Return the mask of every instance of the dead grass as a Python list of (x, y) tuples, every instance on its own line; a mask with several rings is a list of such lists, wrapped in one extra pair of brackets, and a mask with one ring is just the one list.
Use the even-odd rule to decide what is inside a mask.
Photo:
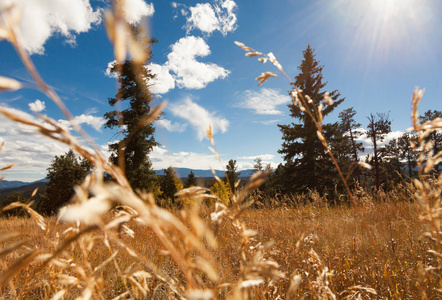
[[(426, 227), (419, 220), (420, 209), (416, 203), (394, 201), (379, 203), (357, 209), (350, 207), (321, 207), (310, 205), (289, 209), (248, 209), (239, 219), (247, 228), (258, 231), (255, 247), (261, 241), (273, 241), (273, 245), (266, 255), (280, 265), (280, 270), (286, 274), (297, 274), (303, 278), (296, 295), (307, 295), (313, 298), (319, 296), (313, 283), (325, 266), (334, 273), (329, 279), (330, 290), (336, 295), (343, 295), (351, 286), (372, 287), (378, 294), (376, 298), (394, 298), (399, 299), (420, 297), (419, 268), (438, 265), (426, 251), (434, 245), (422, 237)], [(60, 282), (60, 276), (72, 276), (71, 281), (78, 277), (78, 270), (73, 266), (52, 265), (42, 270), (37, 267), (42, 263), (35, 262), (30, 264), (12, 279), (12, 285), (18, 298), (27, 299), (42, 299), (51, 297), (64, 287)], [(67, 225), (56, 224), (55, 219), (48, 219), (49, 233), (44, 233), (31, 219), (21, 218), (2, 219), (1, 236), (11, 232), (18, 232), (21, 240), (29, 240), (26, 246), (2, 258), (2, 269), (7, 268), (18, 258), (30, 249), (37, 249), (45, 253), (53, 251)], [(140, 255), (160, 267), (163, 272), (178, 281), (185, 281), (176, 264), (164, 249), (155, 234), (147, 227), (132, 221), (127, 224), (134, 232), (135, 239), (124, 234), (120, 240)], [(213, 253), (220, 266), (219, 273), (223, 282), (236, 282), (244, 264), (240, 259), (241, 237), (233, 225), (226, 222), (219, 227), (217, 237), (220, 246)], [(76, 244), (69, 247), (60, 258), (60, 262), (72, 259), (71, 263), (84, 267), (89, 264), (92, 269), (106, 261), (111, 253), (104, 243), (103, 233), (97, 232), (90, 237), (94, 242), (86, 256)], [(108, 264), (96, 274), (103, 280), (102, 297), (108, 299), (116, 297), (124, 292), (126, 288), (114, 264)], [(265, 285), (259, 285), (255, 293), (267, 299), (285, 295), (290, 286), (290, 276)], [(113, 242), (112, 248), (119, 252), (114, 257), (123, 272), (145, 269), (139, 258), (135, 258)], [(171, 291), (157, 279), (150, 278), (147, 285), (148, 289), (147, 298), (164, 296)], [(425, 289), (429, 297), (440, 296), (435, 290), (440, 288), (441, 276), (437, 271), (426, 276)], [(233, 294), (232, 288), (227, 286), (220, 290), (219, 299), (231, 298)], [(81, 286), (69, 290), (68, 300), (82, 294)], [(3, 298), (8, 292), (7, 287), (2, 289)], [(112, 219), (112, 212), (104, 219)], [(18, 237), (8, 243), (19, 241)], [(181, 212), (175, 211), (175, 215), (179, 216)], [(317, 253), (317, 257), (312, 254), (312, 250)], [(1, 248), (7, 245), (2, 243)]]
[[(257, 172), (243, 189), (231, 196), (228, 207), (214, 195), (208, 195), (203, 188), (193, 187), (179, 192), (180, 201), (191, 204), (180, 211), (169, 211), (157, 206), (153, 195), (133, 191), (121, 169), (109, 163), (78, 125), (72, 124), (90, 147), (80, 144), (72, 134), (51, 118), (40, 115), (37, 122), (0, 107), (0, 113), (14, 121), (33, 127), (43, 135), (68, 145), (97, 167), (76, 190), (73, 203), (61, 211), (58, 217), (62, 223), (53, 218), (43, 218), (27, 204), (12, 204), (10, 208), (19, 206), (33, 217), (3, 219), (0, 231), (0, 297), (7, 299), (167, 299), (337, 299), (367, 299), (390, 298), (396, 299), (439, 298), (442, 285), (440, 267), (442, 236), (440, 229), (442, 177), (431, 168), (442, 160), (442, 151), (433, 154), (431, 144), (424, 139), (431, 131), (442, 129), (442, 120), (438, 119), (419, 124), (417, 106), (424, 92), (416, 90), (413, 96), (412, 121), (419, 143), (413, 146), (419, 153), (419, 178), (411, 185), (399, 186), (392, 192), (373, 195), (363, 190), (347, 191), (351, 205), (333, 206), (313, 192), (292, 199), (284, 198), (285, 203), (310, 203), (290, 209), (282, 205), (272, 209), (249, 209), (254, 200), (248, 195), (264, 182), (265, 174)], [(70, 121), (72, 116), (55, 92), (42, 80), (23, 47), (18, 24), (20, 13), (13, 1), (0, 11), (0, 35), (14, 46), (29, 73), (44, 93), (55, 102)], [(123, 62), (128, 51), (135, 63), (144, 61), (141, 42), (124, 30), (128, 28), (122, 7), (124, 1), (115, 1), (114, 10), (105, 12), (106, 27), (118, 62)], [(318, 107), (312, 106), (305, 96), (299, 91), (292, 94), (294, 104), (310, 115), (317, 127), (317, 135), (335, 163), (333, 156), (322, 134), (322, 108), (333, 103), (328, 95)], [(269, 61), (286, 75), (273, 54), (263, 54), (238, 43), (252, 57), (257, 56), (261, 62)], [(1, 76), (0, 90), (16, 90), (22, 87), (20, 82)], [(155, 120), (165, 105), (161, 105), (141, 122), (140, 127)], [(267, 71), (257, 78), (261, 84), (276, 74)], [(115, 183), (103, 182), (103, 171), (113, 177)], [(207, 135), (212, 144), (214, 154), (218, 157), (210, 127)], [(200, 205), (208, 198), (216, 204), (209, 208)], [(278, 203), (280, 199), (272, 199), (263, 203)], [(118, 204), (122, 209), (110, 210)]]

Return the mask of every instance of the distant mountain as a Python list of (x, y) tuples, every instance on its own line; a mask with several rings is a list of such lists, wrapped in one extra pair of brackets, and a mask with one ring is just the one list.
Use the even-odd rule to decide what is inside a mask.
[[(186, 178), (190, 172), (192, 170), (196, 177), (213, 177), (213, 173), (209, 170), (204, 170), (185, 168), (174, 168), (177, 174), (180, 178)], [(240, 177), (250, 177), (253, 173), (253, 169), (249, 169), (245, 170), (237, 171), (240, 173)], [(221, 170), (215, 170), (216, 175), (219, 177), (225, 177), (225, 172)], [(159, 175), (164, 175), (164, 171), (162, 170), (156, 170), (158, 176)]]
[(1, 181), (0, 182), (0, 189), (8, 188), (12, 188), (19, 187), (25, 185), (30, 184), (29, 182), (15, 181), (11, 181), (3, 180)]
[(32, 192), (35, 188), (39, 188), (40, 191), (46, 189), (47, 183), (46, 181), (41, 180), (30, 183), (26, 183), (26, 182), (22, 185), (13, 187), (3, 188), (0, 189), (0, 194), (7, 194), (15, 192), (25, 192), (30, 191)]
[(0, 182), (0, 190), (8, 189), (12, 189), (21, 187), (34, 184), (35, 183), (46, 183), (50, 181), (46, 178), (44, 178), (42, 179), (37, 181), (31, 182), (14, 181), (2, 180)]

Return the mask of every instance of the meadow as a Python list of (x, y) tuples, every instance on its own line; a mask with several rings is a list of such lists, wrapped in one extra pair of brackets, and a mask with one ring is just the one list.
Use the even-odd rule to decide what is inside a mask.
[[(441, 297), (440, 249), (442, 242), (440, 227), (442, 176), (432, 168), (442, 160), (442, 151), (434, 154), (432, 146), (426, 139), (429, 134), (442, 128), (441, 118), (420, 123), (417, 109), (424, 92), (416, 89), (413, 95), (412, 120), (417, 139), (412, 146), (419, 153), (417, 178), (397, 186), (388, 192), (350, 189), (323, 135), (322, 122), (322, 109), (334, 103), (327, 93), (318, 108), (298, 91), (291, 93), (294, 106), (309, 113), (315, 125), (317, 137), (333, 161), (346, 188), (348, 202), (332, 206), (333, 201), (312, 191), (295, 197), (256, 199), (256, 190), (264, 183), (269, 172), (256, 172), (249, 181), (234, 193), (229, 193), (229, 201), (222, 201), (206, 188), (195, 186), (176, 192), (176, 200), (182, 204), (182, 209), (158, 206), (153, 194), (132, 188), (123, 170), (110, 162), (75, 121), (70, 123), (88, 147), (81, 144), (73, 134), (50, 117), (43, 115), (36, 121), (0, 106), (0, 113), (12, 120), (32, 127), (43, 135), (67, 145), (95, 166), (81, 184), (75, 187), (75, 194), (70, 203), (55, 216), (45, 218), (32, 208), (32, 196), (27, 203), (12, 203), (2, 209), (23, 209), (29, 214), (28, 218), (1, 218), (0, 237), (0, 297), (7, 299), (397, 299), (435, 299)], [(115, 57), (118, 63), (125, 61), (128, 48), (134, 63), (145, 61), (143, 47), (125, 21), (117, 0), (114, 11), (104, 13), (109, 37), (115, 48)], [(18, 17), (12, 5), (2, 12), (1, 35), (14, 46), (28, 71), (42, 91), (57, 104), (68, 120), (74, 119), (54, 90), (42, 80), (23, 47), (17, 28)], [(249, 56), (271, 61), (282, 73), (283, 69), (273, 55), (266, 55), (238, 43)], [(165, 104), (161, 104), (150, 111), (134, 129), (140, 129), (158, 118)], [(0, 77), (0, 90), (16, 90), (21, 88), (21, 83), (13, 79)], [(206, 131), (214, 155), (218, 157), (211, 127)], [(276, 74), (267, 71), (257, 78), (261, 84)], [(104, 172), (114, 180), (104, 180)]]
[[(419, 219), (421, 208), (399, 191), (394, 191), (377, 200), (370, 195), (360, 195), (358, 206), (332, 206), (313, 193), (304, 197), (310, 197), (311, 203), (294, 207), (251, 209), (244, 211), (237, 220), (250, 236), (240, 234), (236, 222), (222, 222), (216, 227), (210, 221), (210, 209), (203, 207), (198, 213), (201, 219), (213, 232), (218, 244), (211, 254), (216, 261), (218, 282), (209, 283), (205, 275), (199, 278), (217, 295), (189, 297), (196, 299), (228, 299), (238, 297), (248, 299), (296, 299), (305, 297), (309, 299), (399, 299), (438, 298), (441, 279), (438, 260), (427, 251), (437, 245), (424, 237), (427, 228)], [(145, 299), (180, 298), (170, 287), (145, 268), (148, 261), (158, 267), (157, 274), (165, 273), (172, 281), (167, 283), (180, 291), (189, 284), (177, 264), (152, 230), (132, 220), (111, 234), (119, 235), (118, 242), (110, 240), (103, 233), (96, 230), (78, 239), (64, 249), (62, 253), (47, 266), (41, 269), (44, 253), (52, 253), (70, 238), (80, 231), (74, 227), (59, 223), (53, 218), (46, 219), (47, 227), (44, 231), (30, 218), (9, 218), (2, 221), (2, 269), (11, 266), (31, 249), (38, 249), (39, 256), (16, 273), (1, 290), (2, 297), (26, 299), (49, 299), (61, 291), (66, 291), (66, 299), (73, 299), (84, 294), (85, 288), (91, 288), (92, 298), (120, 299), (132, 296)], [(172, 212), (185, 223), (189, 221), (189, 217), (183, 210)], [(113, 220), (118, 212), (114, 211), (103, 216), (105, 220)], [(15, 245), (13, 252), (5, 255), (8, 246)], [(5, 242), (5, 238), (13, 232), (18, 234)], [(271, 269), (263, 265), (269, 262), (273, 264)], [(192, 251), (182, 250), (192, 257)], [(238, 294), (238, 281), (242, 287)], [(22, 243), (19, 248), (16, 243)]]

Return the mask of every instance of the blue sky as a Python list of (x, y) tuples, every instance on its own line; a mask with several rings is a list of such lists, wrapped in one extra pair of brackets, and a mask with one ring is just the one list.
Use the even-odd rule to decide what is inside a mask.
[[(275, 0), (238, 1), (226, 0), (181, 2), (130, 0), (126, 9), (129, 20), (136, 23), (146, 16), (152, 36), (160, 41), (153, 47), (154, 58), (148, 67), (159, 76), (152, 89), (158, 96), (152, 105), (168, 100), (162, 121), (156, 123), (155, 138), (160, 144), (151, 155), (154, 167), (160, 169), (170, 165), (197, 169), (222, 168), (229, 159), (236, 159), (240, 169), (251, 168), (256, 156), (275, 166), (283, 160), (277, 152), (281, 145), (281, 135), (276, 124), (291, 123), (287, 106), (290, 83), (282, 76), (270, 79), (259, 88), (255, 78), (265, 71), (278, 72), (270, 63), (261, 64), (254, 58), (248, 58), (233, 41), (239, 41), (264, 53), (273, 52), (291, 78), (297, 75), (297, 67), (302, 59), (302, 51), (310, 44), (323, 67), (328, 90), (339, 90), (346, 99), (325, 121), (336, 122), (338, 113), (346, 108), (355, 107), (357, 120), (365, 127), (369, 113), (390, 112), (394, 138), (410, 126), (410, 103), (414, 87), (427, 88), (419, 112), (431, 109), (442, 110), (441, 94), (442, 46), (442, 3), (437, 0)], [(109, 7), (109, 1), (65, 0), (54, 1), (45, 0), (12, 0), (23, 7), (21, 28), (28, 51), (45, 81), (57, 91), (73, 114), (102, 149), (115, 138), (115, 132), (103, 127), (103, 114), (111, 109), (106, 101), (116, 93), (116, 81), (105, 73), (108, 65), (113, 59), (113, 50), (105, 32), (102, 12)], [(0, 140), (6, 143), (0, 155), (0, 164), (17, 163), (13, 169), (3, 173), (7, 180), (33, 181), (43, 178), (52, 158), (65, 152), (66, 147), (39, 136), (27, 128), (0, 117)], [(26, 83), (25, 89), (0, 94), (0, 105), (32, 114), (32, 110), (48, 115), (68, 126), (63, 116), (49, 99), (35, 88), (13, 49), (6, 41), (0, 41), (0, 76), (10, 77)], [(219, 164), (208, 148), (211, 143), (203, 136), (208, 123), (214, 125), (216, 145), (223, 161)], [(369, 141), (361, 137), (369, 153)]]

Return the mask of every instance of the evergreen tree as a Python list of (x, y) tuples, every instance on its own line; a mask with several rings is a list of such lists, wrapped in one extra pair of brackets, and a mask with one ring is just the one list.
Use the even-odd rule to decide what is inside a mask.
[[(342, 145), (346, 148), (342, 148), (339, 152), (344, 153), (347, 158), (348, 153), (352, 158), (351, 160), (350, 168), (349, 172), (352, 172), (353, 178), (360, 182), (361, 169), (358, 164), (358, 152), (363, 152), (364, 150), (363, 143), (355, 141), (362, 133), (356, 130), (361, 127), (361, 124), (357, 123), (354, 119), (356, 112), (353, 107), (350, 108), (345, 110), (340, 113), (339, 114), (340, 123), (339, 124), (341, 132), (345, 136), (347, 137), (348, 143)], [(342, 162), (338, 160), (340, 167)]]
[(196, 186), (197, 184), (197, 183), (195, 175), (192, 170), (191, 170), (184, 184), (185, 187), (187, 188), (192, 186)]
[(67, 204), (73, 195), (74, 193), (74, 186), (81, 184), (92, 168), (92, 164), (84, 158), (80, 158), (76, 156), (72, 149), (65, 154), (60, 156), (55, 156), (50, 166), (47, 170), (48, 172), (46, 177), (49, 179), (48, 186), (46, 192), (42, 197), (38, 209), (42, 214), (46, 214), (48, 215), (56, 213), (59, 208)]
[(230, 186), (232, 193), (235, 193), (236, 189), (235, 185), (238, 180), (238, 178), (240, 174), (236, 172), (237, 169), (236, 160), (231, 159), (226, 166), (226, 179)]
[[(304, 192), (307, 188), (318, 189), (328, 185), (331, 178), (336, 178), (335, 169), (329, 157), (322, 144), (318, 139), (316, 126), (306, 111), (300, 109), (294, 104), (289, 104), (290, 112), (290, 116), (298, 120), (299, 124), (292, 123), (288, 125), (278, 125), (282, 134), (283, 143), (281, 148), (278, 152), (283, 155), (285, 162), (284, 171), (287, 184), (285, 187), (285, 192)], [(310, 97), (313, 105), (317, 107), (324, 100), (326, 82), (323, 82), (323, 77), (322, 72), (323, 68), (315, 58), (314, 50), (309, 45), (303, 53), (304, 58), (301, 64), (298, 68), (300, 72), (295, 78), (293, 85), (293, 91), (302, 90), (302, 94)], [(344, 101), (344, 98), (339, 99), (340, 95), (336, 90), (329, 95), (335, 102), (323, 109), (323, 116), (325, 117), (335, 109), (338, 105)], [(323, 134), (328, 141), (332, 135), (331, 124), (323, 124)]]
[(403, 170), (403, 164), (400, 160), (400, 149), (398, 145), (398, 139), (392, 139), (386, 146), (379, 150), (380, 155), (380, 177), (381, 183), (387, 191), (392, 188), (397, 184), (401, 182), (402, 178)]
[(183, 186), (176, 173), (176, 172), (171, 165), (167, 169), (163, 169), (164, 173), (160, 180), (160, 187), (162, 192), (165, 199), (169, 199), (172, 201), (171, 205), (175, 205), (175, 194), (180, 190), (184, 187)]
[(391, 130), (391, 122), (389, 119), (389, 114), (379, 113), (375, 115), (371, 114), (368, 118), (369, 122), (368, 126), (367, 135), (371, 140), (373, 144), (373, 148), (374, 152), (373, 156), (373, 160), (375, 176), (375, 184), (376, 190), (379, 190), (380, 184), (380, 172), (379, 168), (380, 162), (380, 155), (379, 150), (378, 143), (383, 141), (385, 137)]
[[(442, 132), (439, 130), (435, 130), (428, 134), (426, 138), (426, 142), (427, 142), (431, 141), (433, 145), (433, 154), (435, 155), (441, 151), (442, 151)], [(433, 110), (429, 110), (424, 113), (424, 115), (420, 116), (421, 121), (424, 122), (433, 120), (437, 118), (442, 118), (442, 111)], [(434, 166), (434, 170), (438, 173), (442, 165), (442, 162), (440, 162)]]
[[(130, 61), (126, 61), (121, 65), (114, 64), (111, 69), (111, 72), (119, 76), (119, 89), (115, 98), (109, 98), (109, 104), (113, 107), (118, 106), (127, 108), (121, 111), (116, 110), (108, 112), (104, 116), (107, 120), (105, 127), (113, 129), (118, 127), (119, 133), (124, 136), (121, 141), (112, 144), (108, 147), (111, 153), (110, 161), (124, 170), (128, 180), (134, 189), (139, 189), (152, 190), (154, 183), (154, 176), (155, 174), (148, 156), (152, 150), (154, 146), (158, 145), (155, 140), (154, 135), (155, 127), (151, 124), (146, 124), (140, 126), (141, 122), (150, 114), (150, 103), (154, 98), (149, 90), (147, 80), (155, 77), (144, 66), (135, 64)], [(149, 49), (148, 61), (151, 57)], [(121, 101), (129, 104), (120, 103), (116, 104)]]
[(255, 161), (255, 163), (253, 167), (254, 174), (255, 173), (259, 171), (261, 171), (261, 173), (264, 169), (263, 164), (262, 166), (262, 161), (261, 157), (257, 157), (254, 161)]
[(410, 143), (412, 142), (416, 143), (416, 137), (408, 133), (404, 133), (401, 137), (398, 138), (399, 158), (407, 161), (407, 165), (408, 175), (411, 179), (413, 176), (413, 170), (416, 166), (417, 165), (416, 160), (416, 153), (414, 149), (413, 150)]

